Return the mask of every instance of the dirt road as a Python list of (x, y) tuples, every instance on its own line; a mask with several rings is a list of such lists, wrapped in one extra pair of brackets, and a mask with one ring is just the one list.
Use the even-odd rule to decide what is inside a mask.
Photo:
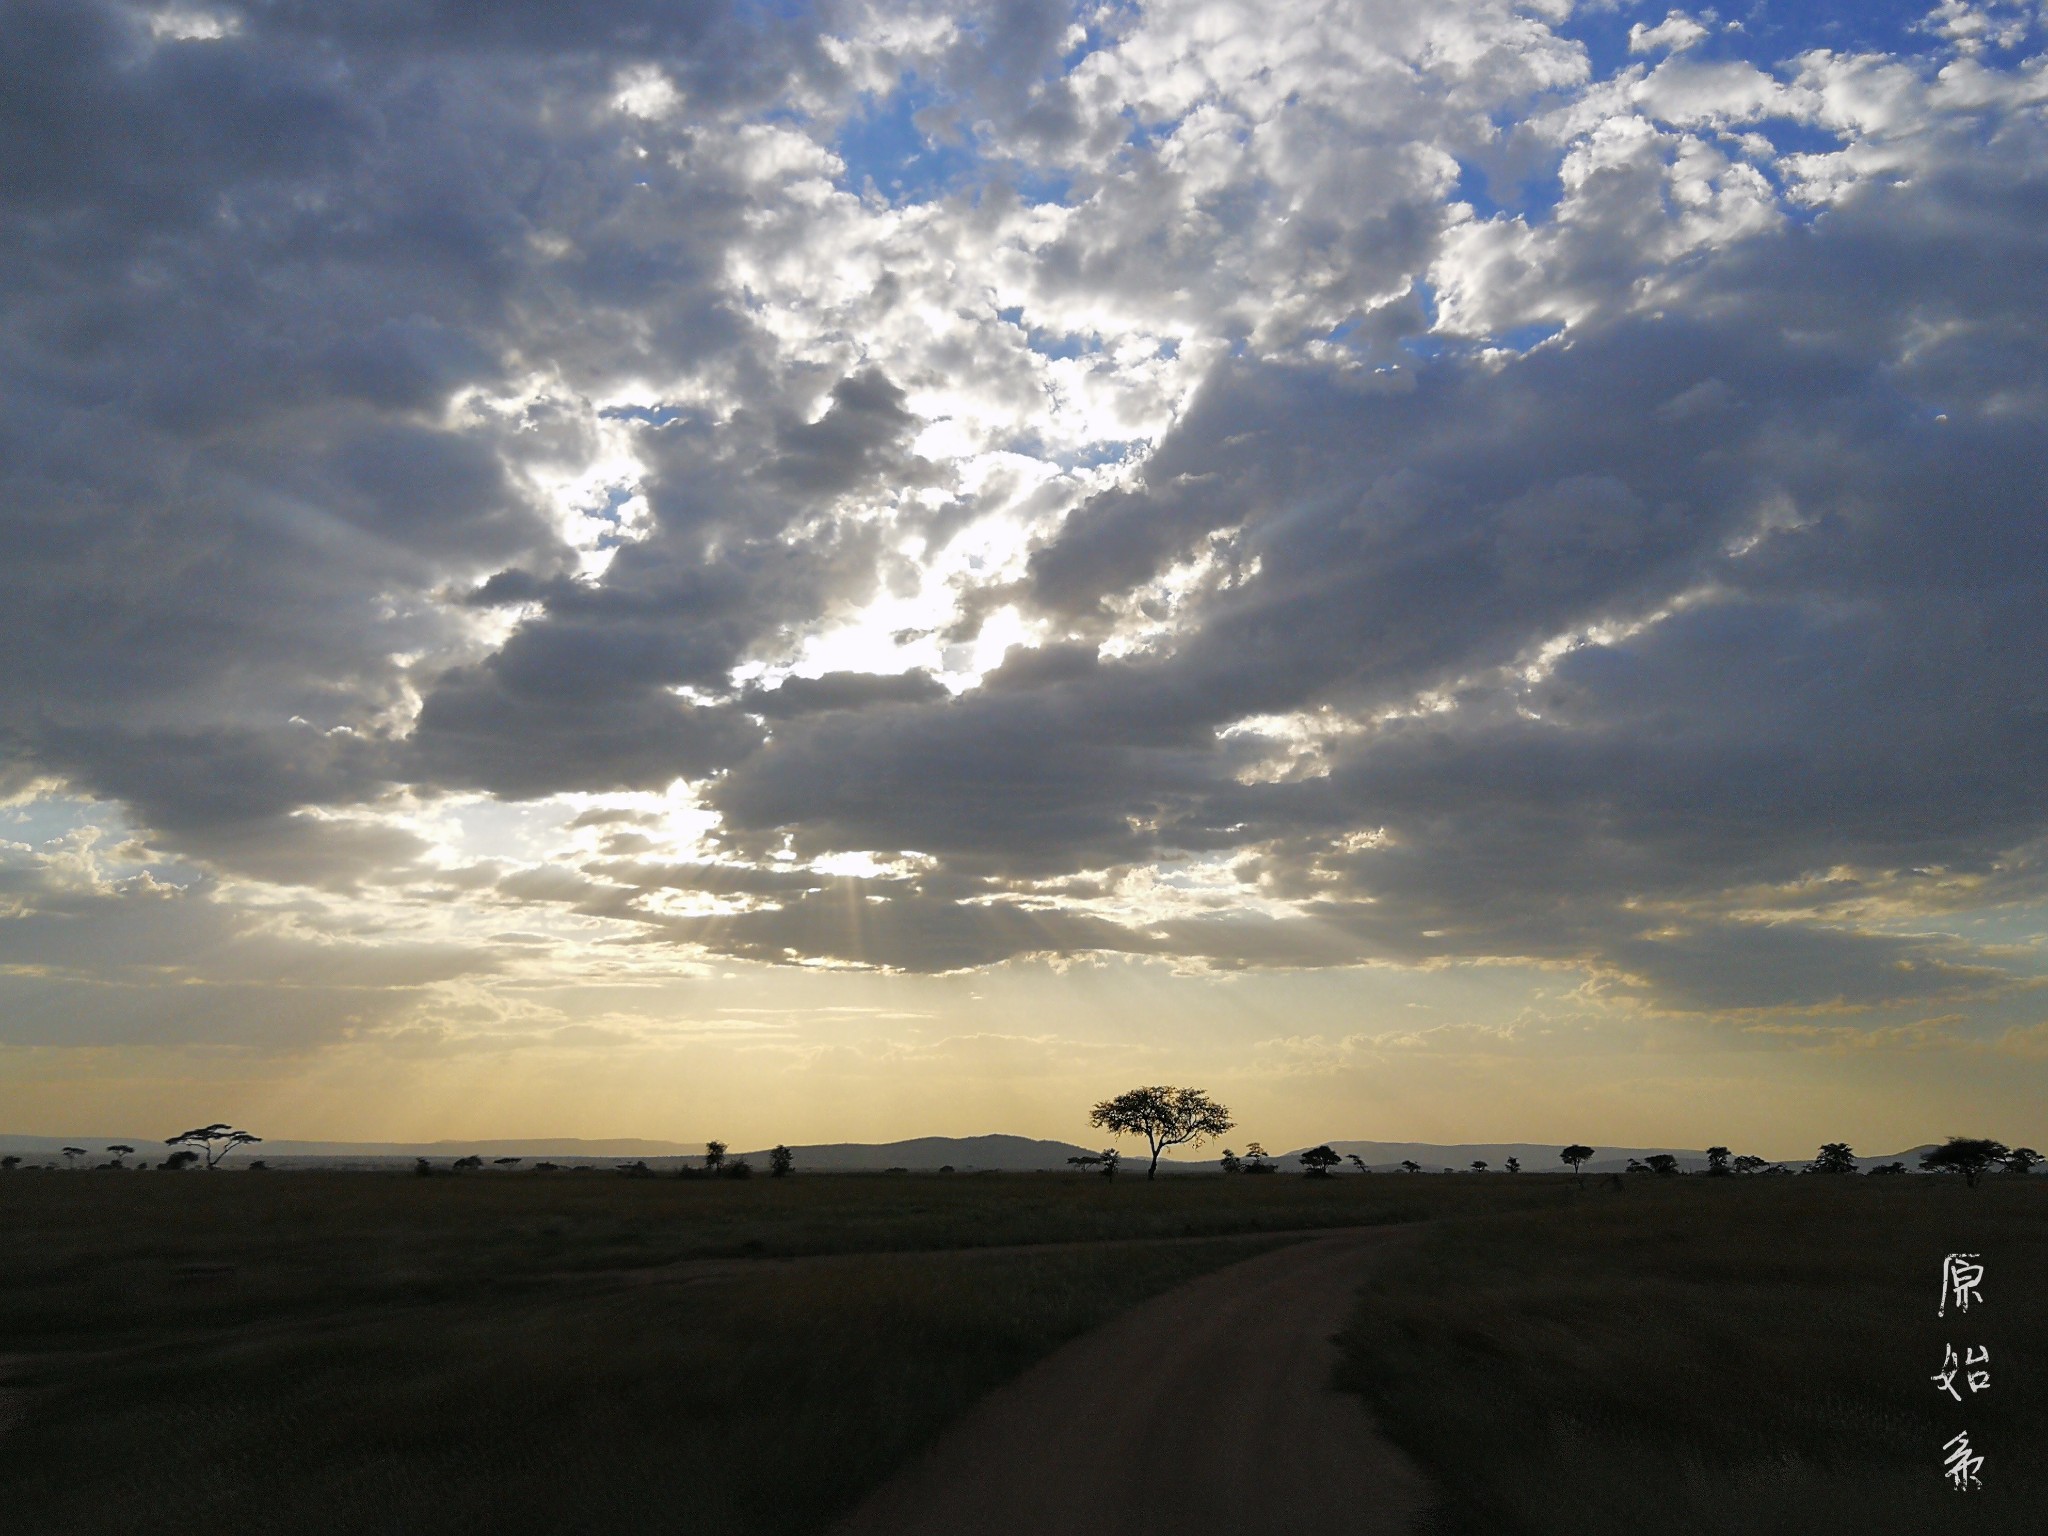
[(1421, 1476), (1377, 1432), (1359, 1401), (1328, 1386), (1336, 1352), (1329, 1339), (1342, 1326), (1361, 1280), (1399, 1231), (1376, 1229), (1315, 1238), (1219, 1270), (1138, 1306), (1061, 1350), (976, 1405), (927, 1455), (898, 1474), (836, 1530), (833, 1536), (1113, 1536), (1153, 1530), (1185, 1536), (1377, 1536), (1408, 1531), (1427, 1494)]

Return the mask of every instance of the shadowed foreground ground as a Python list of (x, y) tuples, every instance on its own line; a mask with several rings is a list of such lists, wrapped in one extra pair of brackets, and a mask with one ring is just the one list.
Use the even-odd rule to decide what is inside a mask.
[(1376, 1230), (1311, 1239), (1216, 1271), (1139, 1305), (1067, 1346), (980, 1402), (929, 1452), (896, 1477), (839, 1528), (835, 1536), (1101, 1536), (1147, 1530), (1262, 1536), (1364, 1536), (1407, 1531), (1424, 1498), (1423, 1482), (1408, 1460), (1377, 1433), (1357, 1397), (1333, 1390), (1334, 1335), (1350, 1314), (1358, 1288), (1398, 1233)]

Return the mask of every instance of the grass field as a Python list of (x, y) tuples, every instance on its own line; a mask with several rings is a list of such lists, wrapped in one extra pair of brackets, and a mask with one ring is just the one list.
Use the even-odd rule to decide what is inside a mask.
[[(2041, 1529), (2048, 1367), (2048, 1181), (1625, 1179), (1623, 1189), (1556, 1176), (1119, 1180), (1042, 1176), (700, 1180), (223, 1173), (178, 1175), (44, 1174), (0, 1180), (0, 1528), (53, 1536), (149, 1531), (817, 1533), (988, 1389), (1133, 1301), (1258, 1250), (1266, 1233), (1321, 1226), (1427, 1221), (1420, 1240), (1389, 1254), (1346, 1335), (1344, 1375), (1444, 1492), (1433, 1528), (1458, 1533), (2008, 1532)], [(1944, 1341), (1992, 1348), (1993, 1390), (1958, 1406), (1932, 1386)], [(1964, 1321), (1935, 1319), (1941, 1257), (1962, 1249), (1985, 1256), (1985, 1299)], [(1985, 1457), (1982, 1492), (1957, 1496), (1940, 1481), (1941, 1444), (1961, 1427)]]
[[(1476, 1536), (1806, 1533), (2029, 1533), (2048, 1528), (2048, 1307), (2048, 1181), (1991, 1178), (1976, 1190), (1938, 1178), (1626, 1179), (1619, 1193), (1599, 1179), (1564, 1206), (1441, 1222), (1387, 1264), (1366, 1291), (1345, 1342), (1344, 1376), (1444, 1491), (1430, 1529)], [(1936, 1318), (1943, 1258), (1957, 1250), (1982, 1254), (1984, 1299), (1964, 1317)], [(1944, 1365), (1944, 1343), (1990, 1348), (1991, 1389), (1956, 1404), (1929, 1379)], [(1943, 1444), (1961, 1429), (1984, 1459), (1981, 1490), (1959, 1495), (1942, 1480)]]
[[(46, 1534), (143, 1531), (816, 1532), (990, 1387), (1131, 1302), (1258, 1248), (1218, 1236), (1538, 1206), (1564, 1197), (1538, 1181), (1369, 1178), (1136, 1181), (1024, 1176), (719, 1181), (229, 1173), (0, 1176), (0, 1356), (10, 1357), (0, 1447), (1, 1527)], [(1088, 1243), (1150, 1237), (1197, 1238), (1177, 1244), (976, 1252), (991, 1245)]]

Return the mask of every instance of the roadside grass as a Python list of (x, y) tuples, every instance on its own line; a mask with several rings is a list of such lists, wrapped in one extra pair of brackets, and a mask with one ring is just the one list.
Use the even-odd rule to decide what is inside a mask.
[[(1559, 1207), (1444, 1221), (1390, 1257), (1367, 1288), (1342, 1343), (1341, 1382), (1365, 1396), (1386, 1431), (1421, 1463), (1441, 1492), (1426, 1529), (1448, 1536), (1710, 1536), (2038, 1531), (2048, 1508), (2048, 1317), (2039, 1292), (2048, 1275), (2048, 1181), (1993, 1178), (1974, 1191), (1946, 1178), (1654, 1179), (1594, 1180)], [(1954, 1402), (1932, 1382), (1947, 1345), (1990, 1347), (1991, 1390)], [(1937, 1319), (1942, 1259), (1952, 1251), (1982, 1254), (1982, 1300), (1965, 1315)], [(1944, 1444), (1961, 1429), (1984, 1459), (1981, 1490), (1959, 1495), (1943, 1480)]]
[(439, 1532), (795, 1533), (819, 1531), (992, 1386), (1134, 1301), (1266, 1246), (1236, 1242), (1043, 1255), (870, 1257), (827, 1267), (782, 1267), (756, 1280), (632, 1288), (543, 1300), (494, 1297), (330, 1319), (321, 1324), (55, 1365), (31, 1378), (31, 1411), (0, 1447), (9, 1528), (61, 1536), (153, 1530), (242, 1530), (304, 1533)]
[(1417, 1220), (1434, 1214), (1558, 1200), (1562, 1192), (1534, 1178), (1289, 1177), (1141, 1179), (1049, 1175), (864, 1177), (831, 1175), (739, 1181), (499, 1174), (431, 1178), (365, 1173), (0, 1174), (0, 1353), (131, 1343), (175, 1330), (304, 1316), (309, 1310), (454, 1301), (552, 1276), (598, 1275), (706, 1258), (753, 1258), (1212, 1235)]
[[(1568, 1196), (1535, 1180), (1363, 1178), (1139, 1181), (1027, 1176), (713, 1181), (228, 1173), (0, 1177), (0, 1392), (1, 1526), (51, 1536), (144, 1530), (793, 1533), (820, 1531), (982, 1394), (1059, 1345), (1140, 1299), (1270, 1245), (1256, 1233), (1553, 1203)], [(648, 1285), (648, 1267), (695, 1258), (830, 1255), (830, 1262), (730, 1264)], [(1166, 1245), (976, 1252), (976, 1248), (1152, 1237), (1198, 1239)]]

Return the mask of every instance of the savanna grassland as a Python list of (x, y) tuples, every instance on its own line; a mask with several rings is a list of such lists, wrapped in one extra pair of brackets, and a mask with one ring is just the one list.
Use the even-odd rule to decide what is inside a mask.
[(1538, 1181), (1391, 1178), (1106, 1180), (1082, 1176), (808, 1177), (727, 1181), (494, 1173), (454, 1177), (226, 1171), (181, 1174), (45, 1173), (0, 1177), (0, 1357), (5, 1357), (0, 1526), (41, 1535), (151, 1531), (796, 1533), (820, 1530), (987, 1389), (1134, 1301), (1260, 1249), (1268, 1232), (1540, 1205), (1561, 1197)]
[[(1384, 1427), (1433, 1476), (1442, 1500), (1426, 1528), (1450, 1536), (1754, 1536), (1758, 1533), (2030, 1533), (2048, 1529), (2048, 1181), (1990, 1174), (1975, 1190), (1952, 1178), (1593, 1179), (1565, 1205), (1434, 1222), (1375, 1272), (1343, 1340), (1342, 1383), (1363, 1393)], [(1978, 1305), (1937, 1319), (1945, 1255), (1976, 1251), (1985, 1271)], [(1975, 1394), (1958, 1374), (1959, 1404), (1934, 1383), (1948, 1346), (1989, 1348), (1990, 1388)], [(1943, 1481), (1944, 1443), (1961, 1430), (1984, 1460), (1981, 1489), (1960, 1494)]]
[[(2048, 1274), (2048, 1181), (1848, 1178), (1573, 1180), (1567, 1176), (1177, 1178), (824, 1176), (728, 1181), (495, 1173), (463, 1176), (217, 1172), (0, 1176), (0, 1528), (49, 1535), (133, 1531), (818, 1533), (994, 1384), (1136, 1301), (1313, 1227), (1418, 1222), (1418, 1241), (1390, 1248), (1345, 1334), (1342, 1374), (1442, 1490), (1432, 1526), (1459, 1533), (2032, 1531), (2048, 1497), (2037, 1461), (2048, 1425), (2048, 1340), (2038, 1286)], [(1958, 1406), (1931, 1385), (1945, 1341), (1990, 1346), (1994, 1388)], [(1964, 1320), (1935, 1318), (1942, 1255), (1981, 1252), (1985, 1298)], [(1940, 1481), (1941, 1444), (1961, 1427), (1986, 1457), (1983, 1492), (1957, 1496)]]

